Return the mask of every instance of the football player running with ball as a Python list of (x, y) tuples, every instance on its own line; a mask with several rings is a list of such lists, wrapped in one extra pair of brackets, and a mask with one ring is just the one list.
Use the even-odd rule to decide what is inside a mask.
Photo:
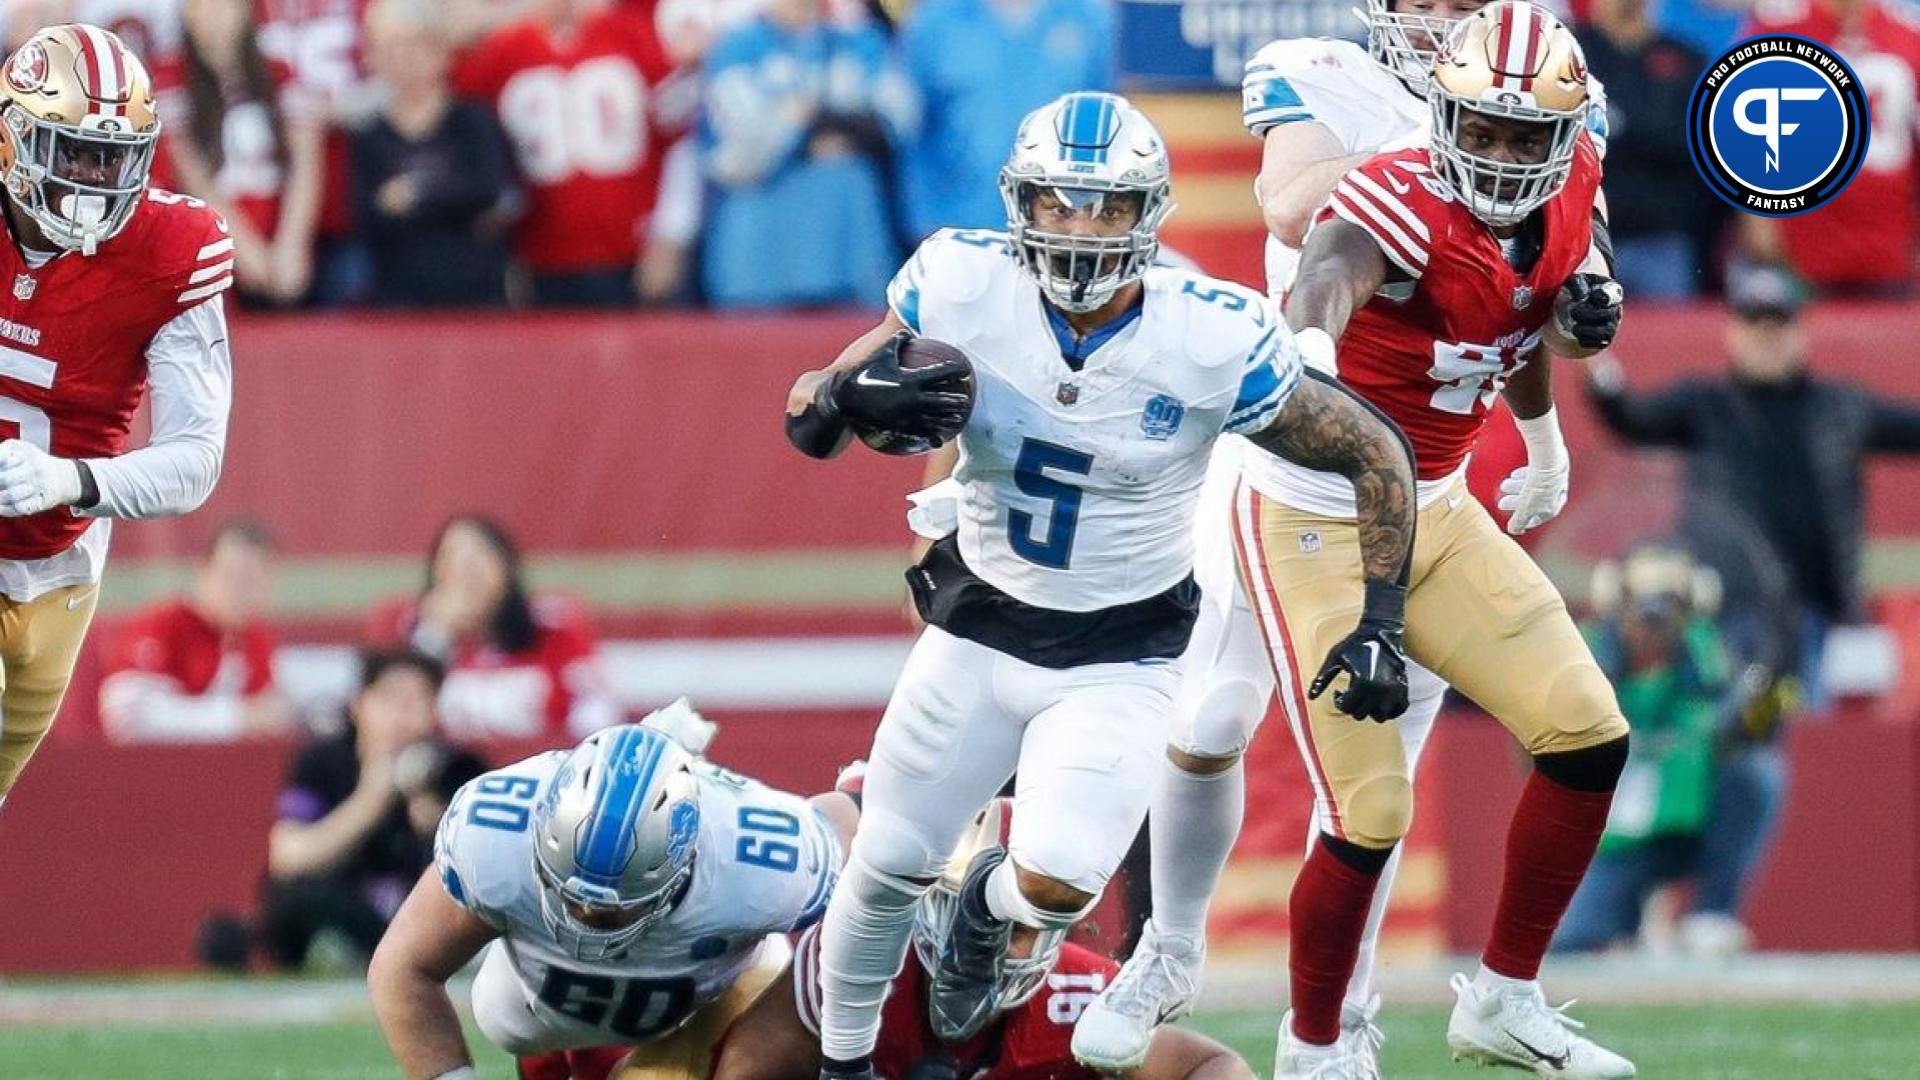
[(680, 702), (642, 723), (603, 729), (571, 750), (544, 753), (479, 777), (462, 788), (441, 819), (434, 861), (396, 915), (370, 964), (368, 982), (378, 1020), (408, 1080), (473, 1080), (476, 1074), (445, 983), (485, 948), (472, 991), (474, 1021), (492, 1044), (519, 1058), (526, 1075), (554, 1052), (634, 1047), (614, 1075), (704, 1080), (730, 1025), (785, 968), (790, 950), (784, 935), (812, 924), (824, 910), (856, 808), (846, 794), (830, 793), (807, 801), (728, 772), (691, 754), (669, 733), (701, 724)]
[[(1132, 959), (1075, 1030), (1076, 1048), (1085, 1060), (1115, 1068), (1139, 1056), (1155, 1023), (1184, 1014), (1200, 989), (1209, 906), (1241, 827), (1247, 790), (1241, 761), (1272, 701), (1277, 677), (1235, 555), (1234, 495), (1242, 480), (1292, 505), (1350, 516), (1339, 478), (1293, 468), (1231, 437), (1220, 440), (1202, 490), (1196, 521), (1196, 577), (1204, 593), (1176, 706), (1174, 736), (1152, 814), (1153, 916)], [(1278, 300), (1293, 283), (1305, 234), (1346, 174), (1379, 152), (1427, 145), (1433, 112), (1427, 96), (1433, 57), (1456, 20), (1481, 9), (1485, 0), (1369, 0), (1363, 13), (1369, 29), (1365, 46), (1330, 37), (1274, 40), (1249, 59), (1243, 86), (1243, 122), (1263, 144), (1262, 167), (1254, 188), (1268, 229), (1266, 260), (1268, 293)], [(1550, 412), (1521, 421), (1531, 460), (1503, 484), (1509, 531), (1520, 534), (1552, 518), (1565, 501), (1568, 471), (1556, 417)], [(1355, 1050), (1363, 1076), (1370, 1074), (1382, 1037), (1374, 1022), (1381, 1004), (1371, 987), (1375, 955), (1400, 858), (1397, 847), (1381, 874), (1341, 1017), (1343, 1039)], [(1394, 723), (1413, 773), (1444, 699), (1447, 684), (1416, 661), (1408, 662), (1409, 709)], [(1588, 137), (1604, 157), (1606, 112), (1597, 80), (1589, 79)], [(1444, 481), (1421, 484), (1422, 505), (1442, 496), (1449, 485)], [(1607, 250), (1604, 219), (1595, 211), (1595, 249)]]
[[(1029, 954), (1037, 936), (1070, 928), (1095, 901), (1141, 825), (1167, 741), (1171, 704), (1199, 598), (1192, 574), (1192, 513), (1211, 447), (1223, 431), (1241, 432), (1279, 456), (1350, 478), (1358, 508), (1337, 539), (1359, 555), (1367, 599), (1325, 643), (1322, 685), (1345, 676), (1328, 703), (1354, 718), (1391, 719), (1406, 707), (1400, 644), (1406, 566), (1414, 520), (1410, 454), (1390, 424), (1333, 380), (1303, 372), (1291, 336), (1261, 295), (1195, 273), (1153, 266), (1160, 224), (1171, 209), (1168, 163), (1161, 136), (1135, 107), (1113, 94), (1073, 93), (1036, 110), (1023, 121), (1001, 178), (1009, 232), (941, 231), (924, 243), (889, 287), (889, 315), (827, 369), (802, 376), (789, 396), (788, 435), (804, 452), (827, 457), (847, 442), (849, 427), (892, 451), (929, 450), (957, 436), (958, 530), (936, 541), (908, 578), (926, 625), (875, 736), (862, 820), (820, 935), (822, 1077), (868, 1077), (887, 987), (903, 966), (916, 902), (939, 875), (967, 823), (1017, 768), (1016, 815), (1006, 851), (985, 851), (968, 870), (931, 982), (932, 1008), (960, 1023), (993, 1010), (996, 957)], [(920, 364), (937, 340), (961, 352)]]
[[(0, 70), (0, 171), (7, 242), (0, 245), (0, 803), (4, 800), (46, 733), (63, 697), (95, 607), (113, 518), (153, 518), (187, 513), (207, 499), (221, 470), (232, 391), (222, 294), (232, 285), (233, 244), (220, 218), (199, 201), (147, 187), (160, 127), (147, 70), (115, 35), (88, 24), (44, 28), (25, 41)], [(150, 388), (152, 427), (146, 446), (127, 450), (131, 421)]]

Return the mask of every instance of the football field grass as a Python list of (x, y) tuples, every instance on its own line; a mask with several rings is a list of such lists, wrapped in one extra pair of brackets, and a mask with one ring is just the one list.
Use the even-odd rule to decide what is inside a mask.
[[(1920, 1008), (1910, 1003), (1835, 1005), (1729, 1004), (1578, 1008), (1593, 1033), (1637, 1060), (1641, 1077), (1695, 1080), (1893, 1080), (1920, 1075)], [(0, 1077), (11, 1080), (353, 1080), (398, 1076), (370, 1017), (235, 1022), (187, 1015), (162, 1023), (76, 1024), (56, 1018), (29, 1026), (0, 1026)], [(1518, 1076), (1511, 1072), (1484, 1072), (1450, 1062), (1444, 1046), (1445, 1007), (1422, 1004), (1396, 1009), (1386, 1017), (1385, 1075), (1393, 1080)], [(1195, 1023), (1238, 1049), (1263, 1077), (1271, 1070), (1275, 1013), (1260, 1011), (1211, 1011)], [(482, 1078), (512, 1080), (511, 1062), (477, 1045)]]

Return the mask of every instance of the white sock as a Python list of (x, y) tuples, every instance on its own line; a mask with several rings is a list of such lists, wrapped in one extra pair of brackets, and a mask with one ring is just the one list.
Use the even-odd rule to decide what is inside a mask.
[(1185, 938), (1196, 943), (1204, 943), (1210, 903), (1241, 827), (1245, 804), (1244, 765), (1238, 759), (1226, 771), (1204, 775), (1189, 773), (1168, 760), (1150, 814), (1151, 874), (1154, 929), (1161, 934)]
[(1479, 968), (1473, 981), (1474, 988), (1482, 994), (1486, 994), (1519, 988), (1521, 989), (1537, 986), (1537, 980), (1520, 980), (1504, 976), (1490, 970), (1483, 964)]
[(1026, 898), (1020, 888), (1017, 869), (1010, 857), (1003, 860), (989, 875), (984, 890), (988, 909), (997, 919), (1038, 930), (1069, 929), (1097, 903), (1097, 897), (1079, 912), (1058, 912), (1039, 908)]

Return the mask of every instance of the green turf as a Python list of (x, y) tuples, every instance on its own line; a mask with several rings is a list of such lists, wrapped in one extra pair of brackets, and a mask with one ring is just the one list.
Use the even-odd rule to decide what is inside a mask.
[[(1594, 1033), (1637, 1060), (1642, 1078), (1688, 1080), (1891, 1080), (1920, 1076), (1920, 1036), (1913, 1004), (1879, 1006), (1715, 1006), (1648, 1008), (1580, 1008)], [(0, 1076), (13, 1080), (352, 1080), (398, 1076), (372, 1023), (338, 1023), (306, 1026), (194, 1026), (0, 1030)], [(1444, 1044), (1445, 1010), (1439, 1006), (1395, 1009), (1387, 1019), (1388, 1042), (1383, 1061), (1386, 1077), (1396, 1080), (1519, 1076), (1508, 1072), (1481, 1072), (1448, 1062)], [(1271, 1067), (1274, 1017), (1269, 1012), (1215, 1013), (1201, 1018), (1198, 1025), (1238, 1048), (1263, 1076)], [(481, 1056), (481, 1075), (489, 1080), (507, 1080), (513, 1073), (503, 1058), (491, 1053)]]

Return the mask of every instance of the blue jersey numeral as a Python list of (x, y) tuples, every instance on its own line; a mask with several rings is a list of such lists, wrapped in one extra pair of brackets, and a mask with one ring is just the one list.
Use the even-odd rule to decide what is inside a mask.
[(1009, 542), (1016, 554), (1029, 561), (1053, 569), (1068, 569), (1083, 491), (1079, 486), (1045, 475), (1048, 469), (1084, 477), (1091, 472), (1093, 459), (1090, 455), (1038, 439), (1026, 438), (1022, 443), (1014, 468), (1015, 484), (1022, 493), (1052, 502), (1044, 537), (1036, 539), (1033, 534), (1034, 515), (1018, 509), (1009, 511)]
[(1194, 297), (1202, 302), (1220, 306), (1231, 312), (1248, 314), (1257, 325), (1265, 326), (1265, 316), (1260, 306), (1251, 304), (1247, 296), (1238, 292), (1220, 288), (1199, 288), (1193, 280), (1188, 280), (1183, 283), (1182, 293)]
[(501, 796), (496, 799), (476, 799), (470, 804), (466, 822), (476, 826), (512, 832), (524, 831), (530, 822), (530, 809), (528, 805), (538, 790), (538, 781), (531, 777), (509, 775), (482, 778), (474, 788), (479, 795)]
[(766, 835), (743, 835), (739, 837), (736, 850), (736, 860), (741, 863), (768, 868), (785, 873), (792, 873), (799, 865), (799, 850), (797, 844), (772, 837), (799, 837), (801, 824), (793, 814), (768, 808), (741, 806), (736, 824), (743, 833), (757, 833)]

